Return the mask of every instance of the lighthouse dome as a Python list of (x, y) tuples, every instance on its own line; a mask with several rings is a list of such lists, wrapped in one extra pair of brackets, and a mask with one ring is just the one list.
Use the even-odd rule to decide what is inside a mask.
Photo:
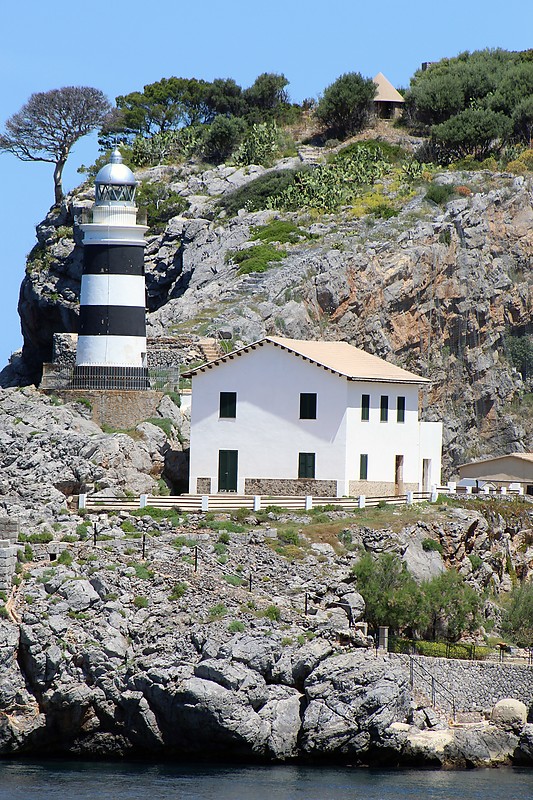
[(122, 157), (118, 149), (114, 149), (109, 162), (100, 169), (96, 176), (95, 180), (96, 204), (111, 202), (132, 202), (134, 198), (136, 183), (135, 177), (129, 167), (122, 163)]

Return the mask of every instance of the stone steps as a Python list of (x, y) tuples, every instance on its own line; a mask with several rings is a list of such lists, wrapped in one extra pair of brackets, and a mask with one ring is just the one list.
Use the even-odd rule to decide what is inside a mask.
[(210, 338), (205, 338), (199, 340), (199, 346), (207, 362), (214, 361), (221, 357), (223, 353), (217, 340)]
[(323, 148), (315, 147), (308, 145), (301, 145), (298, 150), (298, 155), (302, 163), (308, 165), (316, 165), (324, 163), (325, 157)]

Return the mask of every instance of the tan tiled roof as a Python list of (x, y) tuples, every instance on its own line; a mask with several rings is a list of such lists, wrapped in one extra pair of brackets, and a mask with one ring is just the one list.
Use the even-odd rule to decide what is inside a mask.
[(279, 347), (334, 373), (351, 380), (423, 384), (429, 383), (429, 380), (403, 369), (353, 346), (346, 342), (290, 339), (284, 337), (270, 336), (201, 366), (194, 370), (183, 373), (184, 377), (191, 376), (198, 372), (205, 371), (256, 348), (269, 344)]
[(385, 76), (380, 72), (373, 78), (373, 82), (377, 85), (377, 92), (374, 101), (383, 102), (390, 102), (405, 103), (404, 99), (401, 94), (397, 91)]
[(516, 452), (514, 453), (510, 453), (499, 456), (489, 458), (481, 459), (474, 461), (458, 465), (457, 469), (464, 467), (471, 466), (477, 464), (486, 464), (503, 459), (512, 458), (517, 458), (524, 461), (533, 462), (533, 453), (526, 453)]

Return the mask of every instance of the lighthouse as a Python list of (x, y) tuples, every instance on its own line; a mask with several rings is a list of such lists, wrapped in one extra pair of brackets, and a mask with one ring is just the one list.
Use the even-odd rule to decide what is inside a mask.
[(146, 226), (137, 224), (137, 208), (135, 204), (136, 181), (132, 172), (122, 161), (121, 153), (116, 148), (109, 161), (98, 173), (95, 180), (95, 201), (92, 214), (92, 222), (80, 226), (83, 236), (83, 268), (80, 297), (79, 331), (72, 389), (109, 389), (144, 390), (150, 388), (146, 358), (146, 331), (144, 253)]

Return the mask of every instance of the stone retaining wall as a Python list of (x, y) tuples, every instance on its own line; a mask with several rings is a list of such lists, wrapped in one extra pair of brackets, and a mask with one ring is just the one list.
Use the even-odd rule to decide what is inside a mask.
[(141, 422), (156, 416), (157, 408), (163, 397), (163, 393), (149, 390), (143, 391), (99, 390), (63, 390), (56, 391), (57, 395), (67, 402), (73, 402), (77, 400), (84, 400), (90, 403), (92, 420), (100, 426), (105, 425), (116, 430), (129, 430)]
[(337, 483), (333, 480), (299, 479), (273, 479), (247, 478), (245, 481), (245, 495), (251, 495), (274, 496), (306, 496), (311, 495), (317, 497), (336, 497), (337, 493)]
[[(394, 482), (360, 481), (349, 481), (349, 496), (356, 497), (363, 495), (367, 497), (390, 497), (395, 495), (396, 491), (396, 486)], [(418, 484), (412, 483), (404, 483), (400, 494), (405, 494), (409, 491), (417, 492), (419, 489)]]
[[(423, 657), (416, 657), (414, 662), (419, 662), (424, 669), (430, 672), (454, 696), (456, 708), (459, 712), (480, 711), (492, 708), (499, 700), (509, 697), (522, 701), (533, 712), (533, 666), (508, 664), (493, 662), (480, 662), (450, 659)], [(423, 677), (420, 670), (414, 669), (414, 687), (431, 698), (431, 680), (429, 676)], [(437, 684), (437, 705), (446, 709), (451, 709), (451, 702), (438, 692)], [(406, 655), (389, 654), (390, 659), (399, 660), (409, 669), (410, 658)]]

